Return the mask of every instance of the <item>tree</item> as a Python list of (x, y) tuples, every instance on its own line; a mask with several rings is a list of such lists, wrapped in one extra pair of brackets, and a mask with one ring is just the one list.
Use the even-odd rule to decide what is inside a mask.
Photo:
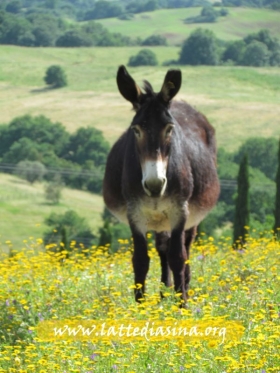
[(161, 45), (166, 46), (167, 44), (167, 40), (164, 36), (158, 35), (152, 35), (148, 37), (141, 43), (141, 45), (146, 46), (156, 46)]
[(47, 171), (44, 165), (41, 163), (37, 161), (30, 161), (26, 160), (18, 163), (16, 167), (15, 174), (31, 183), (32, 184), (36, 181), (41, 181), (46, 173)]
[(99, 241), (98, 245), (100, 246), (111, 245), (112, 241), (112, 234), (109, 220), (105, 219), (104, 222), (103, 226), (99, 229), (99, 233), (100, 237), (99, 236)]
[(199, 28), (194, 31), (184, 42), (180, 53), (179, 62), (180, 64), (199, 65), (217, 65), (219, 61), (218, 48), (217, 40), (213, 32), (209, 30)]
[[(28, 145), (26, 139), (24, 144), (20, 144), (24, 148), (31, 147), (30, 141), (32, 141), (32, 147), (34, 147), (40, 152), (44, 143), (49, 144), (49, 149), (53, 149), (56, 155), (61, 155), (69, 141), (69, 135), (61, 123), (56, 122), (56, 123), (51, 122), (50, 119), (42, 115), (33, 117), (29, 115), (24, 115), (16, 118), (11, 121), (8, 126), (0, 126), (0, 143), (1, 141), (0, 157), (3, 157), (5, 153), (9, 151), (15, 142), (19, 141), (23, 141), (23, 138), (30, 140)], [(37, 158), (32, 159), (24, 155), (22, 149), (19, 149), (19, 154), (21, 157), (18, 161), (22, 159), (36, 160)]]
[(54, 204), (58, 204), (61, 198), (62, 190), (64, 185), (59, 174), (55, 174), (57, 175), (53, 178), (53, 180), (48, 183), (45, 188), (45, 197), (47, 201), (49, 201)]
[(98, 19), (114, 17), (118, 17), (123, 11), (122, 7), (120, 5), (113, 2), (106, 1), (102, 0), (95, 2), (95, 6), (93, 10), (86, 13), (85, 16), (84, 20)]
[(16, 141), (12, 144), (7, 152), (3, 155), (2, 162), (8, 164), (16, 164), (20, 162), (22, 160), (35, 161), (39, 161), (40, 159), (40, 152), (39, 145), (37, 144), (33, 141), (25, 137), (23, 137)]
[(35, 46), (40, 47), (40, 46), (43, 47), (53, 46), (56, 36), (53, 31), (53, 30), (48, 28), (46, 25), (41, 25), (43, 26), (39, 26), (33, 29), (33, 32), (32, 32), (35, 38)]
[(247, 46), (245, 51), (244, 54), (242, 64), (246, 66), (255, 66), (259, 67), (268, 65), (270, 57), (270, 53), (267, 47), (264, 43), (254, 40)]
[(64, 71), (60, 66), (56, 65), (52, 65), (47, 69), (46, 74), (44, 78), (45, 82), (49, 85), (51, 85), (55, 88), (59, 88), (63, 87), (67, 85), (67, 80), (66, 75)]
[(96, 167), (105, 165), (107, 157), (110, 147), (109, 143), (105, 139), (101, 131), (93, 127), (89, 127), (85, 128), (79, 128), (74, 134), (70, 136), (69, 144), (67, 148), (65, 157), (73, 162), (80, 164), (84, 164), (88, 161), (92, 161)]
[(279, 40), (271, 35), (269, 30), (265, 29), (261, 29), (258, 33), (249, 34), (243, 39), (246, 44), (249, 45), (251, 42), (256, 41), (260, 42), (266, 45), (269, 51), (275, 51), (279, 50), (280, 47)]
[(246, 153), (248, 155), (249, 165), (260, 170), (269, 178), (274, 181), (275, 180), (277, 164), (277, 148), (278, 144), (276, 139), (271, 137), (270, 138), (252, 137), (244, 142), (240, 147), (238, 151), (234, 156), (234, 162), (239, 163)]
[(128, 63), (128, 66), (135, 66), (133, 67), (140, 66), (153, 66), (158, 65), (158, 62), (155, 53), (148, 49), (143, 49), (139, 51), (139, 53), (135, 56), (131, 56)]
[(5, 9), (6, 11), (11, 13), (15, 13), (15, 14), (20, 12), (22, 7), (22, 4), (20, 0), (14, 0), (10, 2), (9, 2), (6, 7)]
[(233, 237), (234, 245), (239, 239), (242, 245), (245, 241), (246, 231), (246, 227), (249, 226), (249, 181), (248, 162), (248, 158), (246, 154), (242, 160), (240, 164), (238, 176), (237, 181), (237, 194), (235, 211), (234, 222), (234, 228)]
[(215, 9), (210, 5), (206, 5), (208, 6), (204, 6), (201, 11), (201, 21), (199, 22), (216, 22), (218, 15)]
[(227, 61), (233, 61), (236, 65), (240, 65), (243, 61), (244, 55), (246, 48), (246, 43), (242, 40), (238, 40), (229, 43), (223, 53), (222, 57), (222, 61), (226, 62)]
[[(278, 157), (278, 166), (276, 178), (276, 191), (275, 210), (274, 215), (275, 217), (274, 228), (275, 234), (277, 231), (278, 228), (279, 230), (280, 226), (280, 140), (279, 138)], [(278, 231), (278, 235), (279, 233), (280, 235), (280, 231)]]
[(45, 244), (51, 244), (55, 243), (59, 245), (63, 240), (66, 236), (69, 246), (71, 247), (71, 242), (75, 242), (76, 247), (88, 248), (94, 243), (96, 239), (85, 219), (85, 218), (79, 216), (74, 210), (69, 210), (62, 214), (51, 213), (45, 222), (51, 228), (45, 232), (44, 236), (44, 240)]
[(76, 47), (87, 46), (91, 46), (93, 45), (93, 41), (91, 39), (89, 35), (80, 30), (69, 30), (58, 38), (56, 41), (56, 46), (61, 47)]

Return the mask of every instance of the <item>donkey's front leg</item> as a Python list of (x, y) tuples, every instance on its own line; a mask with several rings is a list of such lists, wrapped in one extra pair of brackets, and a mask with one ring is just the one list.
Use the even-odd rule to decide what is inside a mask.
[(186, 265), (187, 255), (185, 247), (185, 234), (183, 228), (176, 228), (171, 231), (170, 246), (168, 252), (168, 262), (171, 269), (173, 273), (174, 281), (174, 287), (176, 292), (182, 293), (182, 297), (183, 301), (186, 301), (185, 275), (185, 269)]
[[(163, 283), (166, 287), (170, 287), (171, 285), (171, 277), (170, 270), (167, 257), (168, 247), (169, 249), (170, 234), (167, 232), (162, 232), (160, 233), (156, 233), (155, 238), (156, 248), (158, 252), (160, 258), (161, 266), (161, 283)], [(164, 298), (162, 290), (160, 293), (162, 299), (163, 298)]]
[[(136, 231), (132, 230), (132, 232), (134, 243), (134, 251), (132, 261), (134, 270), (136, 290), (135, 288), (135, 300), (140, 303), (140, 299), (144, 297), (145, 289), (145, 281), (146, 277), (149, 267), (149, 263), (150, 259), (148, 255), (147, 248), (147, 244), (145, 235)], [(141, 287), (139, 289), (139, 283)]]

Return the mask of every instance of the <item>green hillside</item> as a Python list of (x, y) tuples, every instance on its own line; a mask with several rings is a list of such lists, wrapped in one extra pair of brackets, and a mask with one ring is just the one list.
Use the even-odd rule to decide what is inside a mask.
[[(9, 123), (14, 117), (26, 114), (34, 115), (43, 114), (52, 120), (61, 122), (68, 130), (73, 131), (80, 127), (93, 126), (103, 131), (106, 138), (113, 143), (129, 124), (133, 114), (130, 104), (121, 97), (116, 86), (115, 77), (118, 66), (127, 63), (129, 57), (139, 51), (140, 47), (122, 48), (79, 48), (75, 49), (43, 48), (28, 48), (8, 46), (0, 46), (0, 97), (1, 123)], [(235, 150), (247, 138), (254, 136), (267, 137), (271, 136), (280, 137), (280, 68), (260, 68), (219, 66), (215, 67), (202, 66), (198, 67), (182, 66), (183, 84), (177, 98), (186, 100), (207, 116), (216, 129), (218, 146), (223, 146), (228, 151)], [(86, 218), (92, 228), (96, 230), (101, 223), (100, 214), (103, 208), (102, 198), (86, 192), (64, 189), (61, 204), (56, 207), (46, 204), (43, 193), (43, 185), (39, 184), (32, 186), (10, 175), (0, 174), (1, 225), (0, 229), (2, 248), (6, 250), (8, 246), (4, 241), (11, 240), (17, 248), (24, 244), (23, 240), (31, 236), (36, 238), (41, 237), (44, 230), (43, 220), (52, 211), (63, 213), (71, 207), (80, 215)], [(139, 84), (145, 79), (149, 80), (157, 91), (161, 87), (167, 68), (162, 66), (154, 67), (128, 68), (130, 72)], [(43, 79), (47, 67), (53, 64), (59, 64), (64, 68), (68, 77), (69, 85), (63, 89), (51, 90), (45, 87)], [(158, 47), (153, 49), (160, 63), (168, 59), (176, 59), (179, 50), (177, 47)]]
[(137, 14), (132, 20), (123, 21), (116, 18), (97, 20), (112, 32), (118, 32), (134, 38), (139, 37), (144, 38), (153, 34), (163, 35), (168, 39), (169, 43), (174, 45), (179, 44), (188, 37), (190, 33), (198, 27), (206, 28), (213, 31), (221, 40), (231, 40), (243, 38), (249, 33), (256, 32), (263, 28), (269, 29), (273, 35), (279, 37), (280, 31), (279, 12), (267, 9), (243, 8), (240, 7), (236, 8), (228, 8), (229, 14), (225, 17), (219, 17), (216, 23), (205, 23), (185, 24), (184, 21), (187, 18), (196, 16), (200, 14), (201, 8), (164, 9), (153, 12)]
[[(44, 197), (44, 184), (38, 183), (31, 185), (24, 181), (14, 176), (0, 173), (0, 208), (1, 212), (0, 235), (0, 252), (6, 252), (11, 245), (17, 250), (23, 247), (29, 246), (39, 238), (42, 238), (44, 231), (49, 228), (43, 223), (46, 217), (52, 212), (62, 214), (71, 209), (77, 212), (78, 214), (86, 219), (93, 232), (97, 233), (98, 229), (101, 225), (101, 213), (103, 209), (103, 202), (102, 197), (86, 192), (65, 188), (62, 191), (62, 197), (60, 202), (57, 206), (49, 204)], [(27, 239), (27, 243), (22, 241)]]
[[(115, 77), (119, 64), (126, 64), (130, 56), (136, 54), (140, 47), (122, 48), (28, 48), (8, 46), (0, 46), (0, 93), (1, 123), (7, 123), (17, 116), (25, 114), (35, 115), (42, 114), (54, 121), (60, 121), (68, 130), (73, 131), (82, 126), (93, 126), (103, 131), (106, 138), (112, 143), (127, 127), (132, 117), (131, 105), (121, 97), (116, 86)], [(226, 146), (228, 150), (236, 149), (245, 139), (253, 135), (264, 136), (279, 136), (280, 100), (280, 68), (221, 67), (193, 66), (181, 66), (184, 81), (177, 98), (186, 100), (207, 116), (216, 128), (219, 146)], [(149, 80), (156, 90), (160, 89), (167, 67), (155, 66), (128, 69), (140, 85), (143, 79)], [(54, 64), (59, 64), (65, 69), (69, 83), (67, 88), (52, 90), (46, 88), (43, 79), (47, 67)], [(179, 49), (175, 47), (153, 47), (160, 64), (165, 60), (177, 58)]]

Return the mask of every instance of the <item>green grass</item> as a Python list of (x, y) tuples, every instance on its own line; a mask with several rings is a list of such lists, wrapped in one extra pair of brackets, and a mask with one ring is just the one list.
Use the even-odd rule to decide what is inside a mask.
[(103, 209), (103, 202), (102, 197), (86, 192), (65, 188), (62, 191), (62, 197), (59, 205), (52, 205), (45, 200), (44, 193), (44, 184), (38, 183), (31, 185), (25, 181), (14, 176), (6, 174), (0, 174), (0, 207), (1, 211), (0, 234), (0, 252), (6, 252), (10, 247), (19, 250), (26, 246), (24, 240), (36, 241), (36, 238), (43, 236), (44, 231), (49, 229), (44, 223), (44, 219), (52, 212), (62, 214), (70, 209), (75, 210), (78, 214), (86, 219), (92, 230), (96, 233), (101, 224), (101, 213)]
[[(280, 277), (278, 272), (280, 252), (279, 243), (267, 232), (258, 239), (249, 238), (245, 250), (232, 250), (231, 240), (226, 239), (216, 242), (212, 239), (198, 242), (192, 247), (190, 261), (192, 277), (188, 293), (189, 297), (186, 308), (179, 308), (179, 297), (174, 294), (173, 289), (160, 285), (160, 262), (155, 248), (149, 247), (150, 266), (147, 278), (147, 295), (141, 304), (135, 303), (133, 295), (133, 276), (129, 244), (123, 244), (124, 250), (110, 256), (104, 247), (65, 257), (68, 252), (52, 253), (47, 249), (43, 252), (40, 243), (32, 244), (29, 250), (21, 252), (11, 258), (3, 258), (0, 262), (0, 307), (1, 317), (0, 340), (0, 373), (143, 373), (264, 373), (278, 373), (280, 368), (280, 332), (279, 325)], [(101, 335), (99, 326), (84, 343), (80, 340), (82, 333), (78, 333), (76, 340), (55, 337), (53, 328), (59, 326), (79, 329), (79, 324), (88, 328), (105, 323), (104, 332), (101, 338), (96, 338), (96, 330)], [(169, 324), (177, 333), (183, 322), (191, 322), (197, 332), (183, 338), (162, 336)], [(141, 328), (144, 335), (143, 339), (127, 338), (125, 332), (130, 324)], [(149, 322), (149, 329), (156, 323), (162, 327), (158, 334), (160, 341), (149, 340), (150, 334), (141, 327)], [(37, 335), (39, 321), (46, 326), (46, 322), (51, 321), (53, 326), (47, 329), (52, 338), (48, 341)], [(203, 340), (203, 334), (210, 334), (213, 326), (224, 329), (224, 337)], [(242, 327), (243, 334), (237, 335), (237, 324)], [(160, 300), (159, 293), (160, 288), (166, 299)], [(114, 326), (110, 333), (109, 325), (113, 320)], [(126, 329), (118, 332), (121, 323)], [(130, 335), (137, 330), (131, 327)]]
[[(79, 48), (75, 49), (43, 48), (28, 48), (8, 46), (0, 46), (0, 97), (1, 123), (9, 123), (14, 117), (26, 114), (47, 116), (53, 121), (60, 121), (71, 133), (80, 127), (93, 126), (102, 131), (111, 144), (116, 140), (129, 124), (133, 115), (130, 103), (121, 97), (116, 86), (115, 77), (118, 66), (127, 63), (129, 57), (139, 51), (140, 47), (124, 48)], [(202, 66), (198, 67), (182, 66), (183, 82), (178, 98), (187, 101), (205, 114), (216, 129), (218, 146), (223, 146), (228, 150), (235, 150), (246, 138), (254, 136), (280, 136), (280, 68), (216, 67)], [(60, 206), (54, 208), (44, 203), (42, 186), (38, 185), (31, 187), (8, 175), (0, 177), (1, 207), (1, 220), (0, 227), (1, 241), (12, 240), (17, 245), (22, 244), (22, 240), (31, 236), (40, 237), (45, 228), (35, 224), (42, 224), (44, 218), (53, 210), (63, 212), (72, 206), (80, 216), (85, 216), (94, 228), (100, 224), (100, 213), (103, 207), (101, 197), (79, 191), (65, 190)], [(128, 69), (140, 86), (143, 79), (149, 80), (157, 91), (161, 87), (167, 68), (162, 66)], [(47, 90), (43, 80), (47, 67), (53, 64), (59, 64), (64, 68), (68, 77), (69, 84), (65, 89)], [(164, 60), (177, 58), (179, 47), (158, 47), (153, 48), (161, 64)]]
[[(115, 79), (117, 69), (120, 64), (127, 64), (129, 57), (139, 51), (141, 47), (121, 48), (74, 48), (70, 49), (48, 48), (27, 48), (7, 46), (0, 46), (0, 93), (1, 123), (7, 123), (17, 116), (26, 114), (35, 115), (44, 114), (52, 120), (61, 122), (70, 132), (82, 126), (93, 126), (103, 131), (106, 138), (113, 143), (129, 124), (132, 117), (131, 105), (120, 96)], [(201, 66), (197, 67), (181, 66), (184, 81), (177, 98), (186, 100), (207, 116), (217, 130), (218, 146), (225, 146), (230, 150), (234, 150), (247, 138), (251, 136), (279, 136), (280, 100), (280, 68), (220, 67)], [(150, 67), (132, 68), (128, 69), (140, 86), (143, 79), (149, 80), (156, 90), (160, 90), (167, 68), (162, 66)], [(69, 83), (68, 87), (55, 90), (46, 89), (43, 79), (47, 67), (53, 64), (59, 64), (65, 69)], [(152, 49), (156, 54), (160, 63), (166, 60), (178, 58), (179, 47), (157, 47)]]
[(257, 32), (262, 28), (268, 28), (274, 36), (279, 36), (280, 32), (279, 12), (267, 9), (239, 8), (228, 8), (229, 12), (228, 17), (219, 17), (216, 23), (185, 24), (183, 19), (199, 15), (202, 8), (192, 8), (176, 9), (160, 10), (153, 12), (137, 14), (131, 21), (123, 21), (116, 18), (104, 19), (98, 21), (111, 31), (118, 32), (128, 36), (145, 38), (153, 34), (157, 34), (165, 36), (171, 45), (175, 45), (180, 43), (189, 36), (192, 31), (199, 27), (206, 28), (213, 31), (217, 37), (223, 40), (231, 40), (243, 38), (249, 33)]

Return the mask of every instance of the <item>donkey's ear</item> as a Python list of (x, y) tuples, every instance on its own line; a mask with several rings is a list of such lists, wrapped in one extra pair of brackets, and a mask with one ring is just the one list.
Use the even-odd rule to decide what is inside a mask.
[(163, 101), (167, 103), (172, 100), (172, 99), (178, 92), (181, 86), (182, 79), (182, 75), (180, 70), (169, 70), (166, 75), (164, 81), (163, 85), (159, 94), (162, 97)]
[(125, 99), (131, 102), (134, 108), (137, 109), (139, 105), (139, 99), (142, 93), (141, 90), (130, 75), (129, 74), (126, 69), (123, 65), (119, 67), (117, 74), (117, 84), (120, 92)]

